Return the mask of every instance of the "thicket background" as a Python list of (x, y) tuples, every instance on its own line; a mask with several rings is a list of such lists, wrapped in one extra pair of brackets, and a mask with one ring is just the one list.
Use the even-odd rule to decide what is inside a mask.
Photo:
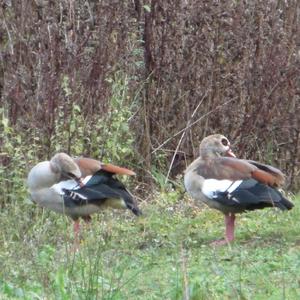
[(73, 155), (85, 155), (133, 168), (139, 174), (138, 181), (145, 183), (163, 181), (169, 170), (171, 178), (182, 173), (187, 163), (197, 154), (199, 141), (205, 136), (212, 133), (224, 133), (231, 141), (238, 156), (273, 163), (287, 174), (287, 187), (298, 191), (300, 184), (300, 5), (298, 0), (284, 1), (279, 0), (223, 1), (185, 0), (169, 1), (162, 0), (100, 1), (67, 0), (53, 1), (34, 0), (12, 1), (1, 1), (0, 50), (1, 62), (0, 69), (1, 129), (0, 133), (1, 193), (6, 201), (18, 196), (15, 190), (24, 183), (14, 178), (24, 178), (29, 168), (36, 162), (51, 157), (56, 151), (66, 151)]

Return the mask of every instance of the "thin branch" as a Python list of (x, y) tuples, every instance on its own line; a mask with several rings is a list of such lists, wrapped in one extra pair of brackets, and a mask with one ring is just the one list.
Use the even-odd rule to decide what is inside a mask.
[(197, 106), (193, 112), (189, 120), (188, 119), (187, 125), (181, 136), (181, 137), (178, 143), (172, 158), (168, 172), (165, 180), (165, 184), (167, 183), (172, 167), (177, 153), (182, 141), (193, 118), (203, 101), (206, 97), (207, 95), (207, 91), (199, 102)]
[(12, 39), (8, 26), (6, 22), (5, 16), (3, 12), (2, 10), (2, 12), (3, 22), (6, 30), (7, 32), (8, 37), (9, 41), (9, 45), (11, 49), (11, 55), (14, 55), (14, 49)]
[(214, 109), (208, 112), (192, 123), (179, 131), (172, 136), (166, 140), (159, 146), (152, 151), (151, 154), (152, 154), (158, 151), (159, 150), (166, 144), (175, 137), (187, 129), (191, 127), (202, 120), (209, 115), (219, 109), (231, 102), (237, 99), (239, 97), (235, 97), (218, 106)]

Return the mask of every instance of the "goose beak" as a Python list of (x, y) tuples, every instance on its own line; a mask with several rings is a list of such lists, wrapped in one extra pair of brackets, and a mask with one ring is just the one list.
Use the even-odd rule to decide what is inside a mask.
[(80, 178), (76, 178), (76, 180), (80, 187), (83, 187), (84, 185), (84, 184), (81, 177)]
[(236, 157), (236, 156), (230, 148), (226, 151), (226, 156), (231, 157)]

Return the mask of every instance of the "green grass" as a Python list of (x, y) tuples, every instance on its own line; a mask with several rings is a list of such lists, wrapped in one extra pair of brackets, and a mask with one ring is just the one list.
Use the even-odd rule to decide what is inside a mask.
[(72, 250), (73, 240), (72, 223), (68, 218), (39, 208), (22, 199), (2, 208), (0, 216), (0, 299), (115, 299), (183, 299), (184, 290), (188, 291), (190, 299), (300, 299), (300, 211), (299, 206), (300, 198), (294, 199), (296, 205), (293, 210), (285, 213), (270, 209), (248, 213), (237, 217), (236, 241), (230, 246), (214, 247), (209, 244), (214, 240), (222, 237), (224, 229), (223, 216), (219, 213), (210, 209), (194, 207), (192, 202), (186, 198), (177, 200), (174, 194), (162, 194), (148, 204), (143, 203), (144, 217), (136, 218), (128, 212), (111, 211), (107, 210), (93, 218), (92, 224), (83, 228), (80, 249), (75, 254)]

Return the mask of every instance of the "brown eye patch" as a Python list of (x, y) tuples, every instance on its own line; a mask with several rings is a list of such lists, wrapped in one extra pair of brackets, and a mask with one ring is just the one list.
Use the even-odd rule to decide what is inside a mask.
[(221, 141), (221, 142), (224, 146), (228, 146), (229, 143), (227, 139), (223, 138)]
[(75, 179), (76, 177), (73, 173), (69, 172), (67, 172), (67, 175), (71, 178)]

